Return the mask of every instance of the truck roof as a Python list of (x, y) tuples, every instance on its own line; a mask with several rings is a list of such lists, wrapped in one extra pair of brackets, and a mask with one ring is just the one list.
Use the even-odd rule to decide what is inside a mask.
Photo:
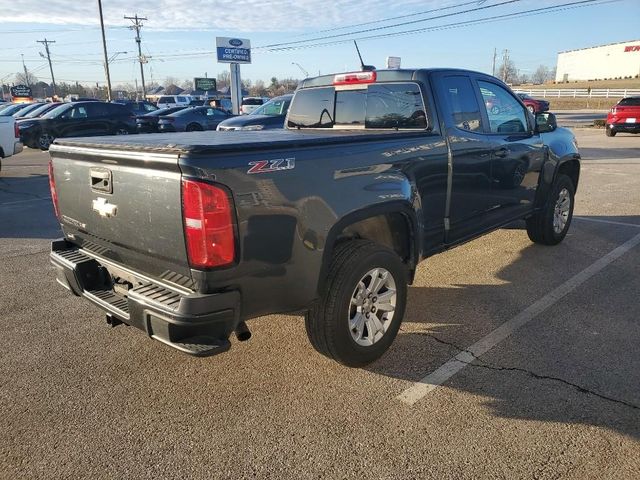
[[(376, 82), (392, 82), (417, 80), (421, 77), (434, 72), (453, 72), (479, 74), (484, 75), (483, 73), (469, 70), (441, 67), (439, 68), (401, 69), (391, 69), (375, 70), (377, 77)], [(342, 73), (352, 73), (350, 72), (339, 72), (332, 74), (319, 76), (305, 79), (300, 82), (299, 88), (304, 88), (324, 86), (329, 86), (333, 85), (334, 77)]]

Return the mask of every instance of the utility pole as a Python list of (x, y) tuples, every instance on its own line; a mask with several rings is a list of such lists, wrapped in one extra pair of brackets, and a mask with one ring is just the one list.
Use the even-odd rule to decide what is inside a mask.
[(108, 57), (106, 40), (101, 0), (98, 0), (98, 5), (102, 37), (103, 46), (104, 62), (107, 84), (107, 95), (108, 101), (112, 101), (112, 95), (110, 74)]
[(492, 67), (492, 76), (495, 76), (496, 58), (497, 56), (497, 50), (498, 49), (494, 48), (493, 60)]
[(136, 13), (134, 17), (124, 16), (124, 18), (132, 21), (133, 25), (128, 28), (135, 30), (136, 34), (135, 40), (136, 40), (138, 48), (141, 77), (143, 101), (146, 97), (146, 92), (144, 74), (143, 64), (146, 63), (146, 59), (143, 56), (141, 50), (141, 46), (140, 31), (143, 25), (142, 21), (146, 21), (148, 19), (144, 17), (139, 17)]
[(28, 87), (30, 87), (29, 81), (29, 77), (28, 73), (27, 68), (24, 61), (24, 54), (21, 54), (23, 67), (25, 78), (25, 82), (26, 82)]
[(45, 47), (46, 54), (50, 69), (51, 76), (52, 82), (52, 97), (56, 95), (56, 87), (54, 75), (50, 55), (49, 44), (51, 43), (55, 43), (55, 41), (50, 41), (45, 38), (45, 39), (41, 41), (37, 41), (37, 43), (42, 43)]
[(502, 78), (503, 82), (507, 83), (507, 74), (509, 58), (509, 51), (510, 50), (506, 49), (503, 52), (503, 67)]

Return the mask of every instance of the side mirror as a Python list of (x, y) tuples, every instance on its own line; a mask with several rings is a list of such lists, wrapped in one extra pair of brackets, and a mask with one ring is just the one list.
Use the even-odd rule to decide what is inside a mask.
[(536, 133), (546, 133), (551, 132), (557, 129), (557, 122), (556, 118), (554, 114), (549, 112), (542, 112), (535, 115), (536, 127)]

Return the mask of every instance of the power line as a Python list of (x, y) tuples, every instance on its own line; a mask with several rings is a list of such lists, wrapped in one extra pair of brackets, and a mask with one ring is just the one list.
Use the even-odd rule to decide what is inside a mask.
[(55, 43), (55, 41), (51, 41), (46, 39), (42, 40), (38, 40), (37, 43), (42, 43), (45, 47), (46, 55), (48, 62), (50, 70), (52, 82), (52, 96), (56, 96), (56, 87), (54, 75), (53, 71), (49, 46), (50, 43)]
[(361, 30), (350, 32), (313, 38), (311, 39), (279, 43), (262, 46), (262, 48), (268, 48), (305, 43), (315, 41), (360, 34), (365, 33), (404, 26), (453, 16), (480, 11), (506, 5), (520, 2), (522, 0), (506, 0), (496, 4), (481, 6), (475, 8), (429, 17), (424, 19), (414, 20)]
[(133, 25), (128, 28), (135, 30), (136, 34), (135, 40), (137, 44), (138, 50), (138, 59), (140, 64), (140, 68), (142, 88), (143, 98), (146, 98), (146, 91), (144, 75), (144, 70), (143, 65), (148, 60), (142, 55), (141, 44), (140, 31), (143, 26), (142, 20), (143, 21), (149, 20), (145, 17), (139, 17), (136, 13), (134, 17), (123, 16), (124, 18), (132, 21)]
[(320, 30), (299, 35), (300, 36), (305, 36), (312, 35), (334, 31), (344, 30), (349, 28), (353, 28), (395, 20), (417, 16), (436, 12), (459, 8), (474, 4), (480, 4), (486, 2), (486, 0), (472, 0), (459, 4), (436, 8), (414, 13), (390, 17), (383, 19), (365, 22)]
[(567, 10), (585, 7), (595, 5), (601, 5), (618, 2), (623, 0), (584, 0), (563, 4), (500, 15), (496, 15), (472, 20), (452, 23), (434, 26), (388, 33), (384, 33), (361, 37), (337, 40), (303, 45), (285, 46), (273, 48), (261, 47), (255, 47), (271, 52), (292, 50), (342, 44), (350, 42), (353, 40), (366, 40), (412, 34), (433, 31), (443, 30), (471, 26), (514, 18), (538, 15), (551, 12)]

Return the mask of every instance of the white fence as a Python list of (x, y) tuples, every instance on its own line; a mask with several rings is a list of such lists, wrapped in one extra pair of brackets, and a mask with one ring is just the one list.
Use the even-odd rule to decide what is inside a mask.
[(541, 88), (530, 89), (514, 88), (513, 90), (517, 93), (524, 93), (533, 97), (552, 98), (619, 98), (631, 96), (640, 96), (640, 89), (539, 89)]

